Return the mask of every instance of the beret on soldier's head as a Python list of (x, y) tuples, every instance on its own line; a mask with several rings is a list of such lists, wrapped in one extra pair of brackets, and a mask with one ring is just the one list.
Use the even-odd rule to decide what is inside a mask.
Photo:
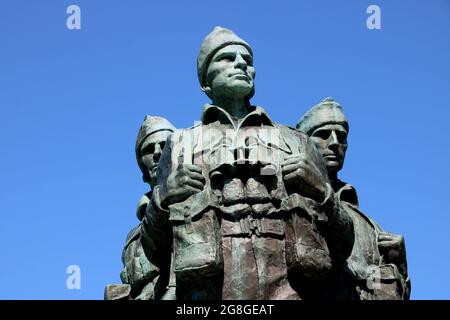
[(147, 115), (144, 120), (139, 130), (138, 135), (136, 141), (135, 149), (137, 161), (140, 168), (143, 173), (147, 170), (146, 169), (140, 158), (141, 147), (147, 137), (157, 132), (162, 131), (168, 131), (173, 132), (177, 129), (166, 119), (162, 117), (155, 116), (151, 116)]
[(212, 58), (217, 51), (226, 46), (235, 44), (242, 45), (248, 49), (251, 55), (253, 55), (252, 50), (250, 46), (247, 42), (240, 38), (232, 31), (228, 29), (216, 26), (212, 32), (206, 36), (202, 43), (198, 56), (197, 63), (197, 68), (199, 81), (202, 87), (206, 86), (206, 75), (209, 64)]
[(310, 136), (316, 128), (329, 124), (340, 124), (344, 126), (348, 132), (349, 128), (348, 121), (344, 114), (341, 106), (332, 97), (328, 97), (316, 105), (306, 112), (298, 122), (296, 127), (299, 131), (303, 132)]

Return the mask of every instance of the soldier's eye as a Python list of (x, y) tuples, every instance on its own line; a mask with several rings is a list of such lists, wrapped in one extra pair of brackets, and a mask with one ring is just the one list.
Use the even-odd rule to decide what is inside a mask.
[(161, 153), (163, 149), (164, 149), (165, 143), (166, 142), (161, 142), (160, 145)]
[(347, 136), (344, 132), (338, 131), (336, 133), (337, 138), (339, 143), (343, 144), (347, 143)]
[(314, 136), (318, 137), (322, 139), (327, 140), (329, 137), (331, 133), (331, 131), (327, 130), (321, 130), (319, 131), (315, 133), (314, 132)]
[(154, 153), (155, 148), (154, 145), (154, 144), (149, 144), (151, 145), (146, 146), (142, 152), (143, 155), (147, 155), (148, 154)]
[(227, 62), (235, 60), (233, 59), (235, 58), (231, 55), (225, 55), (221, 56), (219, 60), (221, 61), (225, 61)]

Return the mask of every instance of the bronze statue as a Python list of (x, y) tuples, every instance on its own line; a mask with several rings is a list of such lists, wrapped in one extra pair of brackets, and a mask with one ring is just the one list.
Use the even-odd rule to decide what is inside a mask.
[(202, 90), (213, 102), (204, 107), (200, 124), (188, 129), (178, 130), (168, 139), (158, 166), (157, 181), (142, 223), (141, 242), (149, 261), (160, 269), (170, 269), (171, 263), (176, 276), (176, 299), (305, 299), (317, 297), (317, 288), (328, 290), (325, 284), (331, 275), (341, 273), (352, 250), (354, 234), (352, 222), (346, 211), (340, 210), (322, 158), (307, 135), (296, 130), (273, 122), (265, 110), (249, 103), (254, 91), (255, 69), (253, 65), (253, 52), (249, 44), (227, 29), (217, 27), (203, 40), (197, 62), (198, 76)]
[(159, 299), (163, 300), (228, 299), (408, 299), (410, 290), (403, 237), (385, 232), (370, 218), (360, 210), (355, 188), (336, 177), (344, 163), (349, 126), (341, 107), (329, 97), (303, 115), (296, 129), (275, 123), (263, 108), (249, 103), (255, 92), (255, 71), (252, 46), (228, 29), (217, 27), (202, 42), (197, 61), (198, 77), (202, 91), (213, 101), (204, 106), (200, 122), (191, 128), (177, 130), (164, 118), (146, 117), (136, 141), (136, 157), (144, 179), (153, 189), (141, 199), (137, 214), (141, 223), (130, 232), (122, 257), (124, 266), (121, 276), (124, 285), (109, 285), (104, 293), (106, 299)]
[(356, 191), (353, 186), (338, 179), (338, 172), (342, 169), (347, 148), (347, 138), (349, 130), (349, 125), (341, 106), (333, 99), (328, 97), (305, 113), (298, 123), (296, 128), (309, 135), (324, 159), (328, 171), (328, 175), (341, 208), (346, 211), (352, 219), (355, 233), (355, 241), (351, 255), (348, 260), (349, 271), (351, 275), (346, 284), (347, 289), (355, 289), (354, 293), (346, 298), (369, 300), (380, 299), (409, 299), (410, 283), (407, 271), (406, 254), (404, 240), (402, 236), (384, 232), (376, 222), (361, 211)]

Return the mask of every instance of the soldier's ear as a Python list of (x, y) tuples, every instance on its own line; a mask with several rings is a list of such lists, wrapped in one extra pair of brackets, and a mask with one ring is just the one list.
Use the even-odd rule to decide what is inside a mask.
[(211, 87), (207, 85), (203, 86), (202, 85), (201, 89), (208, 97), (212, 98), (211, 95)]

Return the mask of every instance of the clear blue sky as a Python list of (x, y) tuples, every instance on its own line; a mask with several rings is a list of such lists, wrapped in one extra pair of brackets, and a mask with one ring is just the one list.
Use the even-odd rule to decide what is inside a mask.
[[(252, 102), (264, 107), (276, 122), (291, 125), (310, 107), (330, 95), (342, 104), (350, 122), (349, 150), (340, 178), (357, 186), (362, 209), (389, 231), (404, 234), (406, 241), (413, 299), (450, 299), (450, 199), (448, 195), (450, 175), (449, 123), (450, 119), (450, 1), (366, 1), (362, 0), (266, 1), (161, 1), (86, 1), (42, 1), (2, 0), (0, 6), (0, 94), (1, 122), (0, 193), (1, 299), (102, 299), (105, 284), (119, 282), (121, 252), (127, 232), (136, 224), (135, 208), (140, 195), (147, 191), (134, 156), (135, 137), (145, 114), (165, 116), (177, 127), (188, 127), (200, 118), (201, 106), (209, 100), (200, 90), (196, 75), (196, 58), (201, 41), (217, 24), (232, 29), (253, 46), (256, 71), (256, 94)], [(66, 290), (66, 267), (73, 264), (81, 267), (81, 290)], [(366, 9), (372, 3), (381, 7), (382, 30), (368, 30)], [(81, 7), (81, 30), (67, 30), (66, 9), (72, 3)]]

